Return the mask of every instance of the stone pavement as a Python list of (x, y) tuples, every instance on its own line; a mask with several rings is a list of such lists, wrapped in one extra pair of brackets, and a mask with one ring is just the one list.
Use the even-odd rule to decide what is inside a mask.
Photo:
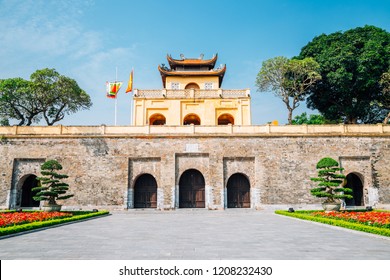
[(34, 232), (0, 240), (0, 260), (12, 259), (88, 259), (92, 260), (105, 259), (119, 260), (136, 259), (146, 260), (157, 259), (244, 259), (293, 260), (309, 259), (332, 260), (344, 259), (348, 260), (357, 259), (365, 260), (372, 259), (390, 259), (390, 238), (377, 236), (276, 215), (269, 211), (261, 211), (237, 209), (231, 209), (223, 211), (195, 210), (180, 210), (164, 212), (159, 211), (139, 210), (124, 212), (116, 212), (109, 216)]

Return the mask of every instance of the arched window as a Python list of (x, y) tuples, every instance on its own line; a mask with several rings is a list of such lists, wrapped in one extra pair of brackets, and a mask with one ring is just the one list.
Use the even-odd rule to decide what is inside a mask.
[(201, 123), (201, 121), (198, 115), (194, 114), (189, 114), (185, 116), (183, 120), (183, 125), (191, 125), (189, 124), (200, 125)]
[(179, 208), (205, 208), (205, 181), (203, 176), (201, 172), (195, 169), (187, 169), (181, 176), (179, 182)]
[(355, 173), (350, 173), (346, 176), (347, 184), (343, 187), (349, 188), (353, 190), (353, 194), (352, 192), (353, 198), (351, 199), (346, 199), (345, 201), (347, 206), (362, 206), (364, 205), (363, 192), (363, 184), (361, 178)]
[(227, 183), (227, 208), (250, 208), (250, 184), (248, 178), (244, 174), (238, 173), (234, 173), (236, 174), (231, 175)]
[(38, 186), (38, 181), (35, 179), (38, 177), (32, 174), (31, 174), (24, 176), (21, 178), (22, 190), (21, 207), (39, 207), (40, 203), (39, 201), (35, 201), (32, 196), (35, 196), (36, 192), (32, 191), (32, 188), (34, 188)]
[(149, 124), (152, 125), (165, 125), (166, 123), (166, 119), (164, 115), (157, 113), (158, 114), (153, 114), (149, 119)]
[(185, 88), (186, 89), (200, 89), (199, 85), (196, 83), (190, 83), (186, 85)]
[(218, 117), (218, 125), (226, 125), (230, 124), (234, 125), (234, 119), (232, 115), (228, 114), (223, 114)]
[(134, 208), (156, 208), (157, 206), (157, 183), (154, 177), (150, 174), (143, 174), (139, 176), (135, 182), (134, 187)]

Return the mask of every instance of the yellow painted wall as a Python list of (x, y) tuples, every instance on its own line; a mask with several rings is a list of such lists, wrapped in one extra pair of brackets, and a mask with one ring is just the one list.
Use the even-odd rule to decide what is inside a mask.
[(251, 125), (250, 106), (250, 102), (249, 98), (223, 99), (214, 98), (196, 99), (171, 99), (167, 98), (145, 99), (141, 99), (134, 98), (134, 125), (148, 125), (150, 117), (154, 114), (159, 113), (165, 116), (166, 120), (166, 125), (183, 125), (183, 121), (186, 115), (191, 114), (197, 114), (201, 120), (201, 125), (218, 125), (218, 117), (223, 114), (227, 113), (233, 116), (235, 125)]
[(200, 89), (205, 89), (205, 83), (212, 82), (213, 84), (213, 89), (218, 89), (219, 87), (219, 78), (215, 76), (203, 77), (205, 76), (193, 77), (195, 76), (187, 77), (179, 77), (181, 76), (175, 77), (171, 76), (167, 76), (166, 79), (166, 89), (172, 89), (171, 84), (172, 82), (177, 83), (179, 83), (179, 89), (185, 89), (185, 86), (190, 83), (196, 83), (199, 85)]
[[(166, 120), (166, 125), (183, 125), (183, 121), (186, 115), (190, 114), (194, 114), (198, 115), (201, 121), (201, 125), (217, 125), (219, 116), (226, 113), (230, 114), (234, 119), (234, 125), (251, 125), (250, 104), (250, 97), (224, 98), (215, 97), (211, 98), (178, 98), (176, 99), (167, 97), (163, 98), (161, 93), (154, 98), (150, 97), (134, 97), (133, 125), (148, 125), (150, 118), (154, 114), (159, 113), (165, 116)], [(190, 83), (197, 83), (201, 89), (205, 89), (205, 83), (213, 83), (213, 89), (219, 89), (219, 78), (215, 76), (192, 76), (188, 77), (176, 76), (166, 76), (166, 90), (172, 90), (171, 82), (179, 83), (179, 90), (185, 89), (186, 85)]]

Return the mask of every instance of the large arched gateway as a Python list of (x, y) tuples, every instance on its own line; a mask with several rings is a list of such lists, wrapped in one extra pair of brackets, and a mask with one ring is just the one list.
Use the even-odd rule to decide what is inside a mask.
[(134, 187), (134, 208), (157, 208), (157, 183), (155, 179), (152, 175), (148, 174), (144, 174), (139, 176), (135, 182)]
[(205, 181), (203, 175), (198, 170), (194, 169), (189, 169), (184, 172), (181, 176), (179, 182), (179, 208), (205, 208)]
[(39, 207), (40, 203), (39, 201), (35, 201), (32, 197), (36, 194), (35, 193), (32, 189), (38, 186), (37, 176), (32, 174), (30, 174), (21, 178), (20, 183), (22, 184), (21, 188), (22, 192), (21, 201), (21, 207)]
[(363, 184), (362, 181), (358, 175), (354, 173), (349, 173), (346, 177), (347, 183), (345, 187), (349, 188), (353, 190), (353, 194), (352, 192), (353, 198), (351, 199), (346, 199), (345, 201), (347, 206), (364, 206), (363, 188)]
[(234, 173), (229, 179), (227, 183), (227, 208), (250, 208), (250, 185), (249, 181), (246, 176), (240, 173)]

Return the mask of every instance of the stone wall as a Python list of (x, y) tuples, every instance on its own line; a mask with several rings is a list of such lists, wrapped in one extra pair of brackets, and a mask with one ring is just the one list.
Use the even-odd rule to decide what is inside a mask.
[(303, 135), (299, 133), (286, 135), (274, 133), (260, 133), (246, 134), (232, 133), (224, 135), (218, 134), (141, 134), (102, 135), (96, 133), (63, 135), (57, 132), (44, 135), (39, 133), (19, 134), (12, 131), (0, 136), (0, 208), (18, 207), (20, 192), (20, 180), (27, 174), (39, 175), (38, 166), (46, 159), (57, 159), (63, 166), (63, 172), (69, 175), (70, 192), (76, 196), (64, 202), (65, 208), (80, 209), (104, 208), (109, 209), (127, 209), (133, 207), (133, 193), (134, 183), (141, 174), (148, 173), (154, 176), (158, 184), (157, 209), (178, 209), (179, 176), (189, 169), (198, 169), (205, 179), (206, 209), (226, 209), (226, 185), (230, 176), (236, 173), (244, 174), (250, 182), (251, 207), (256, 209), (286, 207), (316, 208), (322, 201), (310, 195), (310, 189), (313, 185), (309, 178), (316, 175), (315, 164), (323, 157), (331, 157), (339, 161), (346, 174), (353, 172), (361, 177), (364, 188), (364, 204), (379, 207), (390, 207), (390, 136), (386, 127), (379, 133), (355, 132), (349, 135), (344, 135), (337, 133)]

